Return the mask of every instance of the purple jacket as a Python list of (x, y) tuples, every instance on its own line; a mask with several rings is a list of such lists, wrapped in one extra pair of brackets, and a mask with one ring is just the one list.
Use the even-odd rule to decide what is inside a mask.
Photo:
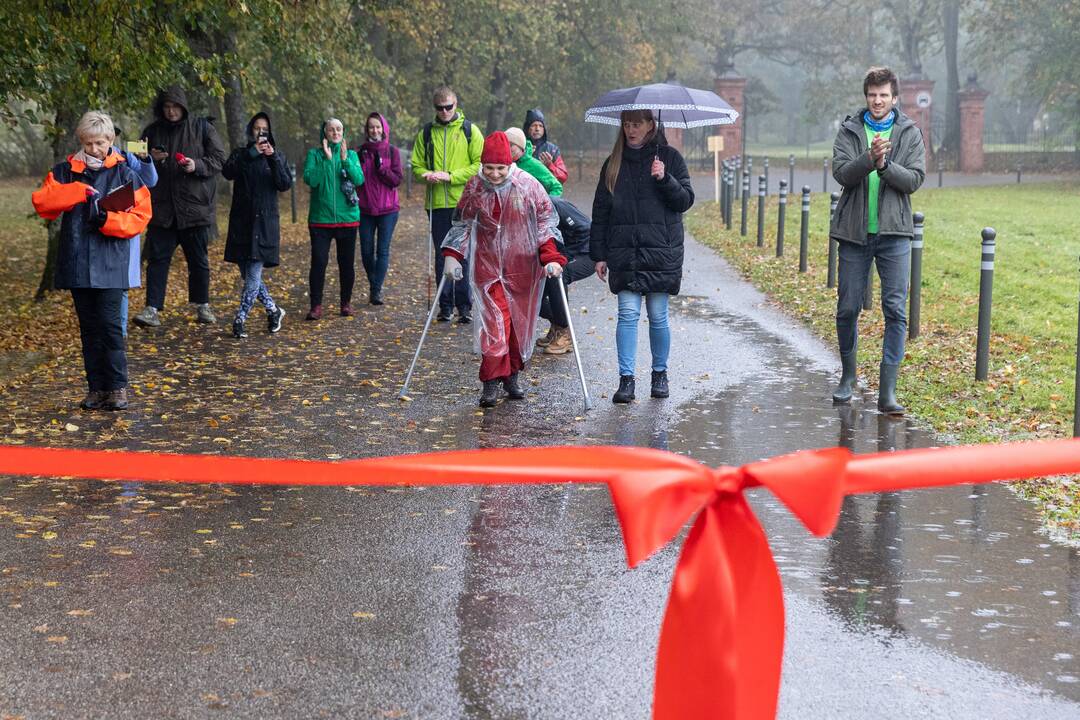
[[(357, 150), (364, 176), (365, 182), (357, 188), (360, 209), (362, 213), (374, 216), (386, 215), (398, 211), (400, 207), (397, 188), (403, 179), (399, 149), (390, 144), (390, 129), (385, 117), (379, 114), (384, 130), (383, 140), (377, 143), (366, 142)], [(376, 154), (380, 160), (376, 165)]]

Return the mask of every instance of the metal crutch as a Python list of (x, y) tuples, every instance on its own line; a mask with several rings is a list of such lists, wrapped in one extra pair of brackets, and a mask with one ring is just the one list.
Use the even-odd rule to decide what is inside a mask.
[(404, 399), (407, 394), (407, 390), (424, 342), (437, 309), (439, 295), (440, 295), (446, 279), (444, 275), (440, 280), (436, 294), (436, 300), (432, 304), (419, 342), (412, 361), (401, 390), (398, 395), (398, 399)]
[(577, 367), (584, 398), (584, 405), (586, 412), (592, 408), (592, 403), (587, 386), (583, 370), (581, 358), (575, 333), (570, 315), (570, 308), (564, 283), (560, 276), (558, 284), (560, 292), (566, 314), (566, 318), (574, 352)]

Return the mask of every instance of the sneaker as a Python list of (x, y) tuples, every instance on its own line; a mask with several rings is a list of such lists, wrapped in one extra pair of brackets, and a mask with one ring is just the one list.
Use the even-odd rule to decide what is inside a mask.
[(234, 338), (244, 338), (248, 337), (245, 327), (244, 321), (235, 318), (232, 324), (232, 334)]
[(619, 389), (614, 394), (612, 398), (613, 403), (622, 404), (629, 403), (635, 399), (635, 379), (633, 375), (624, 375), (620, 377)]
[(281, 328), (283, 318), (285, 314), (285, 310), (278, 305), (272, 313), (268, 313), (268, 332), (272, 334), (278, 332)]
[(554, 338), (544, 349), (544, 354), (551, 355), (560, 355), (568, 353), (573, 349), (573, 344), (569, 329), (568, 327), (556, 327), (556, 333)]
[(142, 327), (157, 327), (161, 325), (158, 309), (152, 306), (146, 305), (143, 310), (132, 318), (133, 323)]
[(556, 333), (556, 325), (550, 324), (547, 334), (536, 340), (536, 346), (542, 348), (546, 347), (555, 339)]
[(128, 407), (128, 401), (126, 388), (121, 388), (105, 392), (103, 405), (104, 409), (112, 411), (123, 410)]
[(472, 322), (471, 315), (470, 311), (465, 311), (459, 310), (458, 315), (458, 324), (469, 324)]
[(323, 315), (323, 306), (320, 304), (312, 307), (311, 308), (305, 317), (305, 320), (310, 321), (316, 321), (321, 319)]
[(102, 391), (89, 391), (86, 397), (81, 401), (80, 406), (83, 410), (94, 410), (101, 409), (104, 403), (106, 393)]
[(216, 323), (216, 317), (208, 303), (198, 304), (196, 318), (198, 323), (207, 324), (211, 324)]
[(663, 399), (669, 397), (669, 385), (666, 371), (653, 371), (651, 378), (651, 397)]
[(340, 305), (340, 315), (344, 317), (350, 317), (354, 315), (354, 311), (350, 303), (347, 302)]
[(452, 318), (452, 310), (440, 308), (440, 310), (436, 318), (437, 322), (449, 322)]

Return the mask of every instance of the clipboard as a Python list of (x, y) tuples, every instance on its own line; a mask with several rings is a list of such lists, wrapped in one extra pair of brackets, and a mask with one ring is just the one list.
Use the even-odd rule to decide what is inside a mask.
[(97, 202), (100, 209), (110, 212), (126, 212), (134, 207), (135, 201), (133, 184), (129, 182), (112, 190)]

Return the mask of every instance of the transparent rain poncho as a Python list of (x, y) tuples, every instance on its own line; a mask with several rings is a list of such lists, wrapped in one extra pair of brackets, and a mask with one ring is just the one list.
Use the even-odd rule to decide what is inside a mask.
[(484, 355), (499, 356), (509, 353), (511, 329), (506, 327), (500, 301), (504, 296), (513, 328), (513, 334), (520, 357), (526, 362), (531, 355), (545, 277), (539, 254), (539, 247), (550, 238), (562, 242), (558, 226), (559, 219), (542, 185), (525, 172), (512, 165), (507, 178), (500, 186), (494, 186), (480, 173), (468, 182), (458, 203), (453, 223), (441, 246), (459, 253), (468, 260), (470, 289), (472, 293), (475, 349)]

